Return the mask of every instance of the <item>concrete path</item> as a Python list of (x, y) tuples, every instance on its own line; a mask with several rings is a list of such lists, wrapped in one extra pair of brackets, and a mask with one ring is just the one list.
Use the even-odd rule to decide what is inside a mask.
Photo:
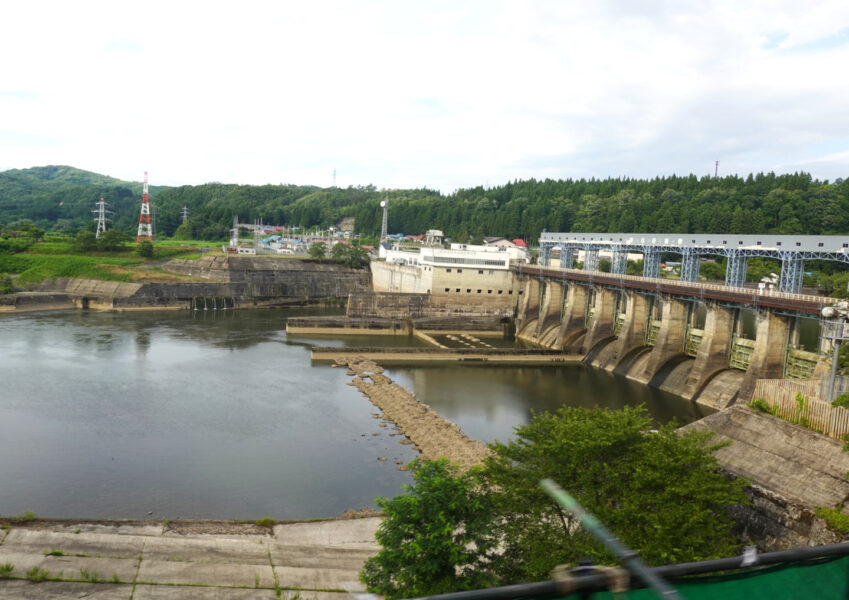
[[(0, 530), (0, 600), (87, 598), (101, 600), (199, 599), (204, 600), (299, 598), (306, 600), (348, 600), (365, 594), (357, 575), (365, 559), (379, 550), (374, 537), (380, 518), (369, 518), (275, 525), (273, 529), (251, 525), (227, 524), (204, 522), (172, 524), (78, 523), (31, 523)], [(3, 579), (3, 566), (13, 565), (10, 578)]]

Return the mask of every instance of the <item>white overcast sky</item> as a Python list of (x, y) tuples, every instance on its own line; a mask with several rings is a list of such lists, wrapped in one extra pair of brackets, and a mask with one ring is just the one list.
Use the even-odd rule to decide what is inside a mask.
[(137, 182), (147, 169), (153, 184), (176, 185), (208, 182), (330, 184), (336, 168), (338, 186), (375, 184), (378, 188), (426, 186), (448, 192), (460, 187), (501, 184), (513, 179), (711, 174), (718, 158), (721, 174), (804, 170), (823, 180), (849, 176), (849, 1), (731, 1), (565, 0), (512, 2), (480, 1), (351, 1), (105, 2), (20, 0), (0, 3), (0, 170), (61, 163)]

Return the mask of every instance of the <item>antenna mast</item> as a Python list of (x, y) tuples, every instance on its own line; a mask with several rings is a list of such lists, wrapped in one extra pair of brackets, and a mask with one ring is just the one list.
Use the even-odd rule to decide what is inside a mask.
[(142, 200), (138, 230), (137, 235), (137, 243), (145, 239), (153, 242), (153, 231), (152, 231), (148, 183), (148, 174), (145, 170), (144, 177)]
[(97, 213), (97, 217), (93, 220), (97, 221), (96, 238), (99, 239), (101, 233), (106, 232), (106, 222), (110, 220), (105, 215), (110, 214), (114, 212), (106, 209), (107, 205), (102, 194), (101, 193), (100, 199), (96, 204), (97, 208), (91, 212)]
[(718, 176), (718, 172), (719, 160), (716, 160), (715, 163), (715, 178), (719, 177)]

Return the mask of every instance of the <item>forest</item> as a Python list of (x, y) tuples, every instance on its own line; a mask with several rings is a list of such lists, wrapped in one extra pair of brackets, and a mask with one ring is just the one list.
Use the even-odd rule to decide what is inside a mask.
[[(355, 232), (372, 237), (379, 233), (381, 222), (380, 200), (389, 200), (389, 233), (416, 234), (439, 228), (455, 241), (491, 236), (520, 237), (534, 244), (541, 231), (702, 233), (849, 234), (849, 180), (819, 181), (804, 173), (787, 174), (761, 173), (744, 177), (672, 176), (643, 180), (622, 178), (563, 180), (518, 180), (494, 187), (472, 187), (445, 194), (429, 189), (379, 189), (372, 185), (342, 188), (324, 188), (300, 185), (243, 185), (216, 183), (192, 186), (150, 187), (157, 236), (212, 240), (225, 239), (236, 215), (241, 222), (308, 227), (328, 227), (348, 218), (355, 218)], [(111, 206), (113, 225), (132, 235), (137, 225), (142, 185), (64, 166), (51, 166), (0, 172), (0, 225), (12, 226), (25, 220), (48, 231), (71, 233), (94, 226), (92, 211), (101, 194)], [(188, 209), (188, 221), (182, 224), (181, 212), (184, 206)]]

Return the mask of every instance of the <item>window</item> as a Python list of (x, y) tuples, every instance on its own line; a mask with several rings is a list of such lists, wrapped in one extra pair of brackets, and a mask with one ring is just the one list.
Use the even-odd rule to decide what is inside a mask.
[(482, 293), (482, 291), (483, 290), (479, 289), (477, 291), (478, 294)]
[(761, 241), (757, 241), (756, 243), (758, 246), (762, 245), (762, 242)]
[(460, 288), (456, 288), (456, 292), (458, 293), (462, 290)]
[(503, 290), (499, 289), (497, 292), (499, 295), (503, 293)]
[(487, 292), (488, 294), (492, 294), (492, 290), (488, 290)]
[(482, 270), (478, 270), (478, 274), (479, 274), (483, 275), (484, 273), (484, 271)]
[(796, 246), (798, 247), (802, 245), (801, 244), (800, 242), (796, 242)]
[(457, 269), (457, 273), (462, 273), (462, 269)]
[(723, 245), (727, 244), (727, 240), (723, 240)]
[(824, 245), (824, 243), (823, 242), (819, 242), (818, 245), (818, 247), (823, 247)]
[(450, 292), (450, 288), (444, 288), (444, 290), (447, 294), (448, 293)]
[(741, 239), (738, 243), (738, 245), (743, 245), (744, 242)]
[(447, 268), (446, 271), (447, 272), (449, 273), (453, 271), (452, 270), (451, 268)]
[(512, 295), (513, 291), (511, 290), (509, 290), (508, 293), (508, 295)]
[(523, 294), (523, 290), (519, 290), (518, 293), (520, 295), (522, 295)]
[(781, 240), (780, 242), (779, 240), (777, 243), (777, 246), (781, 246), (782, 244)]
[(466, 292), (467, 293), (471, 293), (471, 289), (467, 289)]

